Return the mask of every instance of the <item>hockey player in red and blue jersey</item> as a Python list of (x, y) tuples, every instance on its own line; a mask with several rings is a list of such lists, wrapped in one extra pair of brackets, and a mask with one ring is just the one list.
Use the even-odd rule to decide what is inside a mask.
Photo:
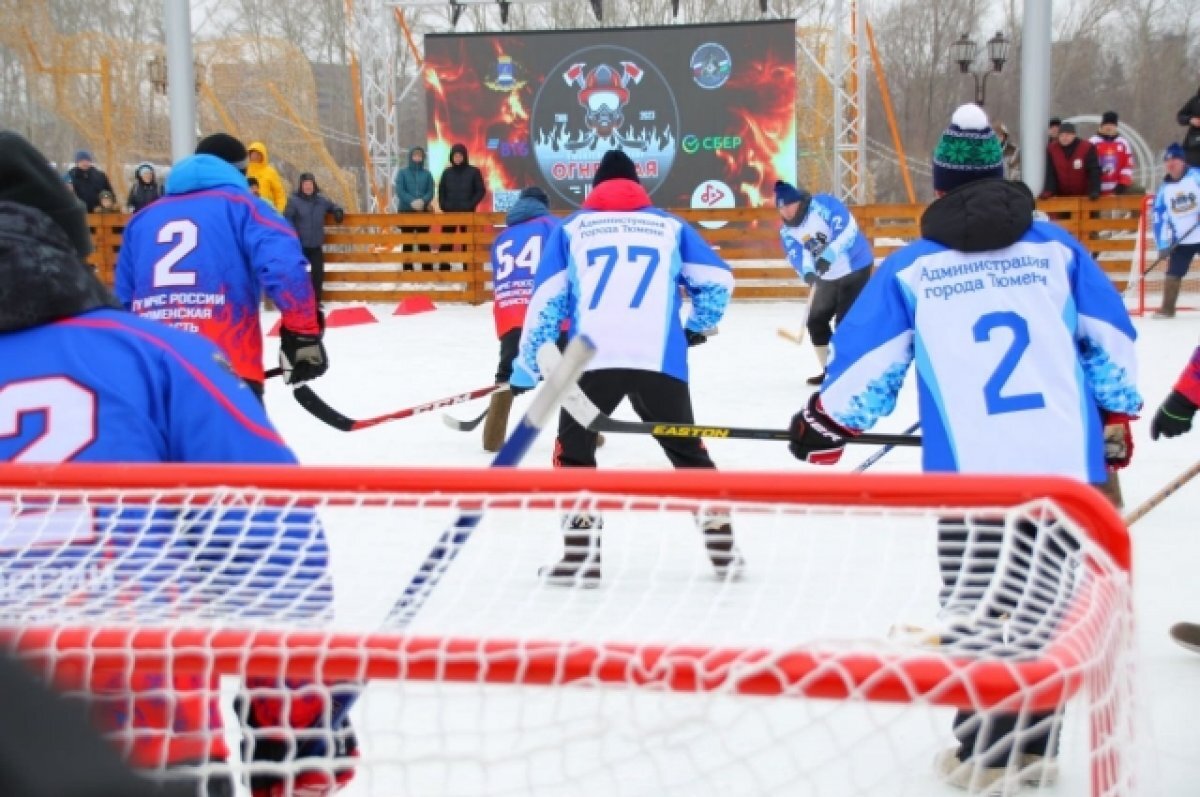
[(294, 229), (262, 200), (251, 195), (244, 174), (245, 148), (232, 136), (216, 134), (201, 141), (196, 154), (175, 164), (167, 180), (165, 196), (135, 215), (126, 226), (116, 268), (115, 292), (124, 306), (139, 315), (209, 337), (227, 355), (236, 373), (261, 396), (264, 372), (259, 306), (264, 290), (282, 313), (280, 362), (286, 383), (298, 384), (322, 375), (328, 367), (317, 307), (302, 250)]
[[(507, 385), (512, 372), (512, 363), (517, 354), (527, 308), (533, 291), (535, 277), (546, 239), (557, 225), (557, 220), (550, 214), (548, 196), (540, 187), (532, 186), (524, 189), (506, 215), (506, 229), (497, 236), (491, 248), (491, 263), (494, 299), (493, 310), (496, 333), (500, 342), (500, 357), (495, 378), (497, 384)], [(504, 440), (512, 399), (511, 390), (500, 390), (492, 394), (483, 435), (484, 451), (498, 452)]]
[[(128, 314), (82, 263), (92, 246), (84, 210), (38, 151), (17, 134), (0, 131), (0, 463), (158, 462), (295, 464), (295, 457), (272, 427), (250, 389), (233, 374), (224, 355), (206, 339)], [(133, 615), (139, 623), (174, 622), (196, 610), (209, 617), (228, 611), (245, 616), (248, 607), (287, 605), (292, 619), (307, 622), (327, 616), (332, 600), (327, 543), (313, 511), (302, 508), (248, 510), (240, 506), (193, 508), (185, 518), (171, 506), (150, 509), (136, 502), (108, 504), (98, 496), (84, 510), (65, 502), (4, 507), (0, 527), (0, 616), (7, 623), (95, 624), (103, 619)], [(75, 673), (59, 686), (89, 693), (97, 726), (120, 742), (135, 766), (160, 769), (222, 761), (228, 756), (213, 687), (200, 675), (174, 674), (170, 680), (144, 671)], [(250, 700), (244, 721), (248, 738), (322, 728), (327, 716), (337, 724), (316, 743), (273, 758), (270, 744), (255, 749), (249, 758), (289, 762), (295, 771), (330, 782), (328, 793), (353, 770), (336, 766), (334, 759), (353, 754), (353, 733), (341, 723), (352, 696), (296, 696), (289, 715), (276, 716), (271, 703), (257, 695)], [(232, 795), (232, 783), (215, 775), (206, 777), (206, 795)], [(312, 757), (315, 776), (294, 759)], [(267, 796), (269, 783), (253, 793)]]

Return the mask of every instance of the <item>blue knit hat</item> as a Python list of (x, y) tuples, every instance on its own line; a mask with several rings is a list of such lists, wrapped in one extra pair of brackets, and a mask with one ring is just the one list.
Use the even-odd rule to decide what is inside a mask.
[(811, 199), (811, 194), (807, 191), (798, 188), (782, 180), (777, 180), (774, 187), (775, 204), (777, 208), (793, 203), (798, 202), (802, 204), (807, 204)]
[(1002, 148), (982, 108), (974, 104), (965, 104), (955, 110), (949, 126), (943, 133), (933, 153), (932, 173), (934, 190), (944, 193), (978, 179), (1003, 178), (1003, 163)]
[(93, 161), (91, 154), (85, 150), (80, 150), (75, 153), (74, 161), (78, 162), (82, 160)]
[(1166, 147), (1163, 156), (1163, 160), (1177, 159), (1186, 160), (1186, 154), (1184, 149), (1181, 144), (1174, 142)]

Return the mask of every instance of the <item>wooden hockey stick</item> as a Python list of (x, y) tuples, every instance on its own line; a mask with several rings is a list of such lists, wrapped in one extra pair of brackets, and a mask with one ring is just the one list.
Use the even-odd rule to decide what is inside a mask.
[(799, 326), (799, 333), (793, 333), (789, 330), (785, 328), (777, 328), (777, 334), (781, 337), (795, 344), (800, 345), (804, 342), (807, 330), (806, 326), (813, 293), (815, 292), (815, 281), (810, 289), (802, 310)]
[(1131, 526), (1159, 505), (1200, 473), (1200, 461), (1197, 461), (1182, 473), (1124, 517), (1125, 526)]
[(500, 389), (499, 385), (491, 385), (378, 416), (359, 420), (353, 419), (332, 408), (305, 384), (296, 388), (293, 393), (295, 400), (306, 410), (315, 417), (328, 425), (345, 432), (356, 431), (386, 422), (405, 418), (473, 400), (490, 394)]

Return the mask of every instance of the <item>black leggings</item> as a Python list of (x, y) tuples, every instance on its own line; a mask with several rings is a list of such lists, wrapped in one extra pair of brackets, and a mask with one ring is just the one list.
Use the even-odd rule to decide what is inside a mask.
[(867, 267), (833, 280), (819, 280), (814, 287), (810, 303), (806, 326), (813, 346), (828, 346), (832, 336), (834, 319), (839, 325), (869, 280), (872, 268)]
[(323, 286), (325, 274), (325, 261), (322, 247), (305, 247), (301, 250), (311, 267), (310, 276), (316, 302), (320, 304), (322, 300)]
[[(687, 383), (659, 372), (634, 369), (604, 369), (584, 373), (579, 381), (579, 387), (602, 413), (611, 414), (627, 396), (635, 412), (643, 421), (688, 424), (695, 422)], [(562, 467), (596, 467), (595, 457), (597, 434), (582, 427), (565, 411), (561, 411), (553, 464)], [(675, 468), (716, 468), (702, 441), (698, 438), (655, 438)]]

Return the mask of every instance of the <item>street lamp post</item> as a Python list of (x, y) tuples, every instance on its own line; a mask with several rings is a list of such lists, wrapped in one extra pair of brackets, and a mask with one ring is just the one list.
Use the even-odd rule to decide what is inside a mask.
[(973, 75), (976, 103), (982, 107), (985, 103), (987, 79), (992, 75), (1001, 72), (1007, 60), (1011, 41), (999, 31), (986, 43), (988, 61), (991, 65), (986, 72), (976, 72), (973, 67), (979, 48), (976, 42), (965, 33), (951, 45), (951, 57), (959, 66), (961, 73)]

